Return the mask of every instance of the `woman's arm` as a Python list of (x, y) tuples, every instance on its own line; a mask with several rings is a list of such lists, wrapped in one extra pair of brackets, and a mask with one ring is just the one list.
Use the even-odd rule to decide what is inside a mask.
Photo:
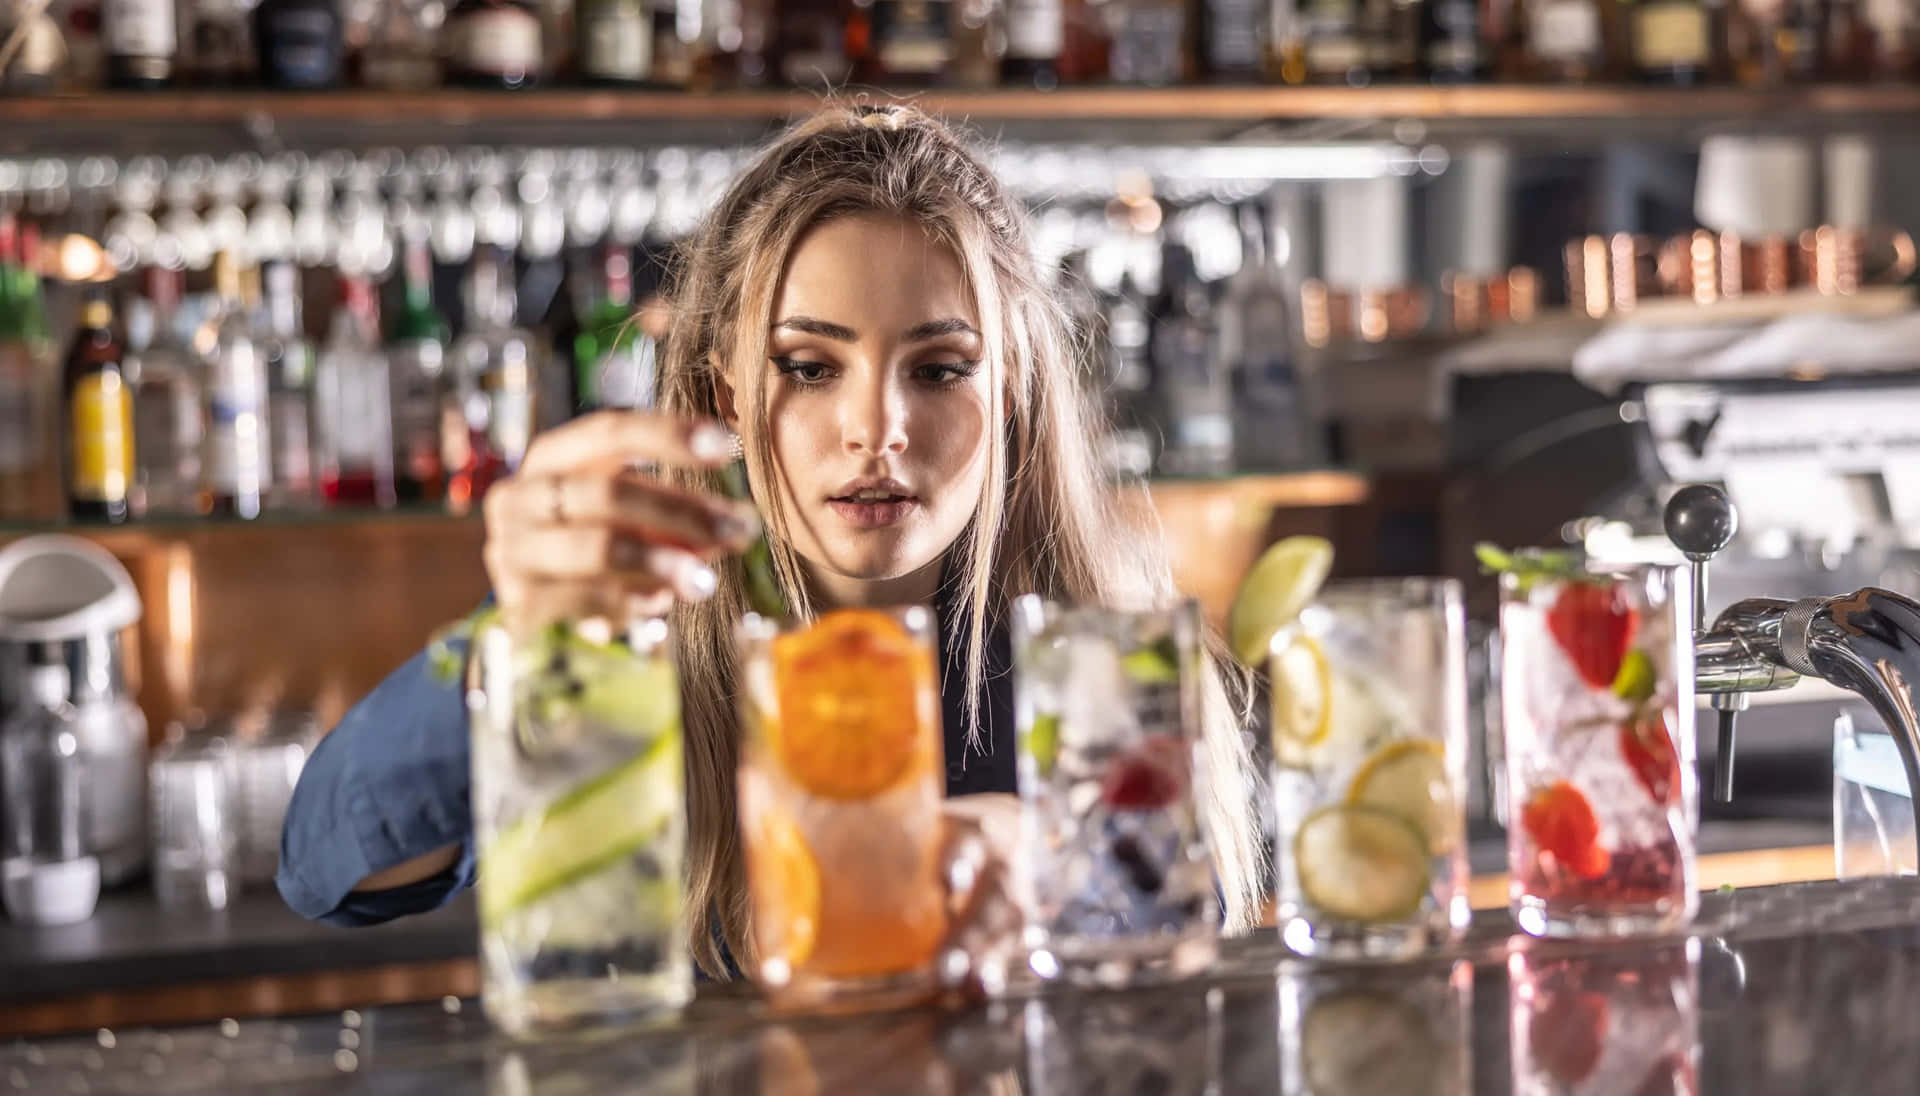
[(434, 678), (424, 652), (412, 658), (359, 703), (315, 749), (300, 777), (283, 828), (277, 887), (288, 905), (303, 916), (336, 924), (363, 925), (437, 908), (472, 882), (468, 724), (461, 687)]

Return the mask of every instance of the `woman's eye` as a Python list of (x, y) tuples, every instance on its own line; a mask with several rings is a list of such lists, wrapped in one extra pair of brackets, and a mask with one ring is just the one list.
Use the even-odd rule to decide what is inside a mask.
[(981, 364), (977, 361), (961, 361), (959, 362), (935, 362), (922, 365), (916, 371), (921, 378), (931, 383), (942, 385), (956, 383), (974, 375)]
[(804, 384), (817, 384), (828, 379), (831, 372), (830, 367), (824, 363), (787, 357), (775, 357), (771, 360), (781, 374)]

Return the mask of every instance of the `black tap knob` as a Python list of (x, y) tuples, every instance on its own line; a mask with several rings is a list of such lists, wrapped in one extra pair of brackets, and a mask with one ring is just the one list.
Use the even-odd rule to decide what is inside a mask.
[(1703, 561), (1724, 550), (1732, 540), (1738, 528), (1737, 512), (1725, 492), (1709, 484), (1693, 484), (1680, 488), (1669, 500), (1664, 513), (1665, 532), (1672, 543), (1691, 560)]

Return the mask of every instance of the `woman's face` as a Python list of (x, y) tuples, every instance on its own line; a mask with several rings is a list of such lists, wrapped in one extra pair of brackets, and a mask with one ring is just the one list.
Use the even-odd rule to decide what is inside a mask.
[(956, 255), (911, 221), (868, 213), (837, 219), (808, 230), (793, 251), (777, 289), (763, 375), (772, 450), (794, 550), (808, 563), (813, 580), (827, 599), (850, 603), (886, 600), (889, 580), (937, 578), (933, 567), (962, 531), (981, 500), (988, 459), (989, 396), (996, 372), (984, 359), (979, 317)]

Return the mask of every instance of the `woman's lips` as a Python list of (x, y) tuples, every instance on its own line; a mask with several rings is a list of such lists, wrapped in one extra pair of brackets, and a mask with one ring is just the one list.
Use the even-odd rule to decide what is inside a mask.
[(916, 498), (902, 497), (883, 500), (857, 500), (841, 498), (828, 499), (829, 505), (848, 523), (860, 528), (881, 528), (904, 520), (918, 503)]

